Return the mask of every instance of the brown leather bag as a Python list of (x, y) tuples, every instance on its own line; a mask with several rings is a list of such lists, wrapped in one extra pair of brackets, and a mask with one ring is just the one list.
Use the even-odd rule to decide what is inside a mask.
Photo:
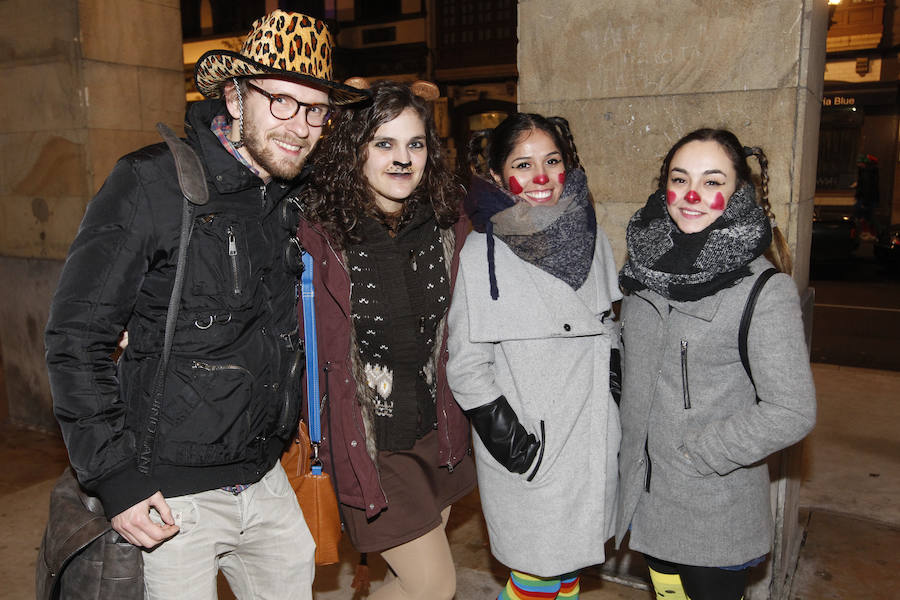
[(141, 549), (127, 542), (112, 529), (98, 498), (87, 493), (79, 484), (71, 467), (67, 467), (51, 491), (49, 517), (36, 562), (35, 589), (37, 600), (141, 600), (143, 596), (143, 565)]
[(336, 497), (330, 476), (321, 469), (321, 464), (316, 457), (311, 455), (312, 446), (306, 423), (301, 420), (297, 435), (281, 458), (282, 465), (295, 492), (304, 517), (316, 544), (315, 561), (317, 565), (327, 565), (339, 562), (338, 548), (341, 536), (341, 521)]

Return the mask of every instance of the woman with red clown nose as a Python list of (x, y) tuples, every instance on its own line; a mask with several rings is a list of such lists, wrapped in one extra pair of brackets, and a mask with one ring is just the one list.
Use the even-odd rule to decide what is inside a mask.
[[(630, 531), (629, 547), (645, 554), (656, 595), (675, 600), (739, 600), (743, 595), (748, 568), (763, 562), (773, 543), (773, 524), (766, 457), (802, 439), (814, 426), (816, 405), (797, 290), (790, 276), (790, 253), (773, 219), (768, 199), (768, 162), (762, 149), (745, 147), (728, 130), (700, 129), (685, 136), (670, 149), (661, 166), (658, 189), (630, 221), (627, 231), (628, 259), (619, 277), (626, 294), (622, 304), (623, 384), (621, 407), (622, 441), (619, 459), (620, 481), (617, 524), (617, 543)], [(756, 156), (761, 170), (759, 202), (747, 157)], [(745, 313), (752, 316), (743, 339)], [(758, 289), (755, 306), (747, 300)]]
[(620, 298), (610, 244), (597, 223), (592, 200), (567, 121), (561, 118), (520, 113), (511, 115), (494, 130), (476, 134), (470, 145), (470, 162), (474, 174), (465, 207), (474, 227), (461, 253), (459, 273), (449, 314), (448, 384), (472, 423), (479, 491), (493, 555), (513, 571), (499, 599), (579, 597), (579, 569), (604, 562), (604, 541), (612, 536), (617, 482), (616, 457), (620, 435), (617, 410), (611, 387), (619, 385), (610, 370), (612, 350), (618, 347), (618, 328), (611, 305)]

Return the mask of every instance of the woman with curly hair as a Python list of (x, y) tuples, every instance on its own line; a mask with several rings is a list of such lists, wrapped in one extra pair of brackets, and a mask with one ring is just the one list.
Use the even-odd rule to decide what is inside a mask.
[(304, 219), (297, 232), (304, 250), (314, 258), (315, 311), (323, 407), (327, 404), (321, 459), (336, 485), (345, 526), (355, 547), (362, 552), (380, 552), (396, 577), (370, 595), (371, 599), (451, 599), (455, 592), (455, 570), (444, 530), (452, 503), (474, 489), (474, 468), (469, 449), (469, 425), (446, 384), (446, 317), (460, 245), (467, 227), (458, 217), (462, 188), (447, 168), (428, 104), (406, 85), (384, 81), (371, 85), (372, 102), (358, 110), (339, 113), (330, 132), (316, 150), (310, 184), (303, 196)]

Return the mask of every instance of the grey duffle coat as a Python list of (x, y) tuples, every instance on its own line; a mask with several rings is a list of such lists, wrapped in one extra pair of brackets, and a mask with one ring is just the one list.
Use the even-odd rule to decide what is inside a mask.
[(604, 542), (613, 535), (617, 474), (616, 459), (620, 436), (617, 408), (609, 394), (609, 357), (611, 345), (618, 345), (618, 327), (611, 312), (611, 303), (621, 298), (610, 244), (602, 231), (598, 230), (593, 264), (587, 280), (577, 292), (561, 280), (518, 258), (500, 239), (495, 240), (495, 260), (499, 299), (490, 299), (485, 234), (471, 232), (461, 253), (459, 273), (448, 317), (450, 358), (447, 367), (448, 381), (458, 403), (466, 410), (489, 403), (504, 394), (524, 427), (540, 439), (542, 421), (544, 426), (543, 455), (533, 480), (527, 480), (535, 465), (524, 474), (511, 473), (493, 459), (477, 435), (473, 435), (480, 494), (493, 556), (511, 568), (539, 576), (552, 577), (604, 561)]
[(772, 265), (762, 256), (750, 263), (752, 275), (710, 296), (691, 302), (669, 301), (653, 291), (643, 290), (628, 294), (623, 301), (622, 320), (624, 380), (621, 405), (622, 441), (620, 456), (620, 487), (617, 540), (618, 544), (631, 528), (630, 548), (678, 564), (714, 567), (741, 565), (770, 551), (774, 532), (766, 457), (802, 439), (815, 425), (816, 402), (796, 285), (788, 275), (776, 274), (763, 287), (753, 314), (748, 341), (749, 361), (756, 389), (746, 374), (739, 357), (738, 328), (747, 297), (758, 274)]

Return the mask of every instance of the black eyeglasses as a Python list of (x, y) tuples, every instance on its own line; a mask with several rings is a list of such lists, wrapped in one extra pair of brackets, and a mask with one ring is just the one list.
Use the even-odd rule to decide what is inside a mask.
[(280, 120), (288, 120), (294, 117), (302, 107), (306, 109), (306, 121), (309, 126), (320, 127), (326, 122), (330, 114), (330, 105), (321, 103), (304, 103), (288, 95), (280, 94), (273, 94), (248, 81), (247, 86), (268, 98), (270, 102), (270, 111), (273, 117)]

